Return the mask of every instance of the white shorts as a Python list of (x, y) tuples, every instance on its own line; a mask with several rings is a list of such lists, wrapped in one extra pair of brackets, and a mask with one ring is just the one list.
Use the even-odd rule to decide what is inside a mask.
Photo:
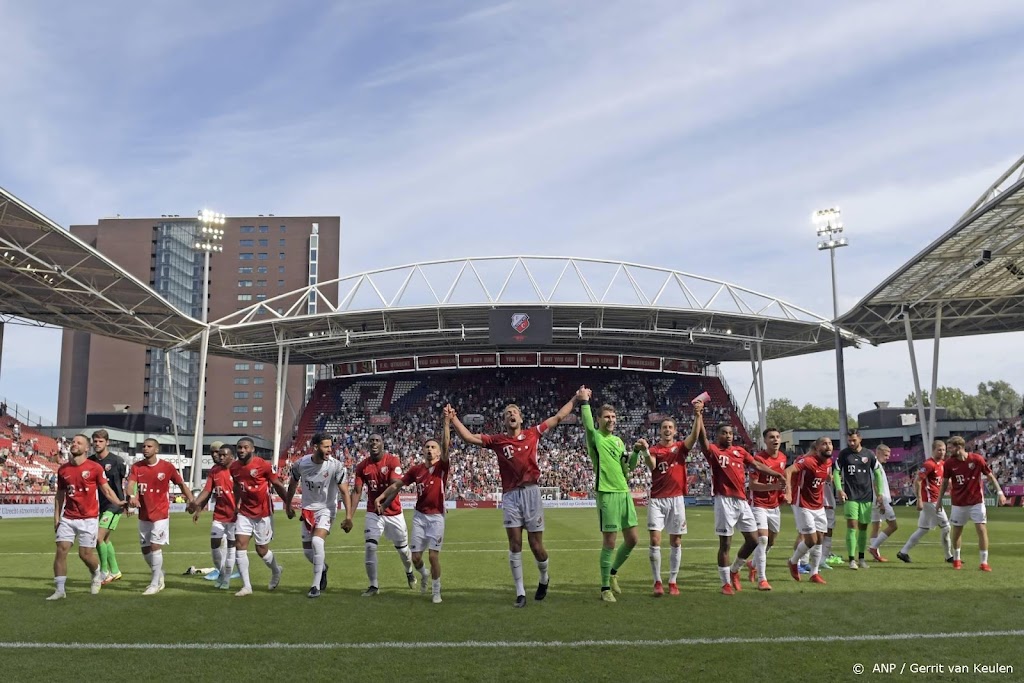
[(878, 508), (877, 501), (872, 504), (872, 523), (879, 523), (884, 520), (888, 522), (896, 520), (896, 514), (891, 504), (891, 501), (886, 500), (884, 503), (884, 511)]
[(210, 535), (211, 539), (221, 539), (225, 537), (232, 542), (235, 540), (235, 532), (236, 524), (233, 522), (223, 522), (216, 520), (214, 520), (211, 525), (211, 531)]
[(825, 514), (827, 526), (827, 530), (832, 530), (835, 526), (835, 522), (836, 518), (835, 509), (832, 507), (825, 507)]
[(794, 505), (793, 504), (792, 508), (797, 529), (800, 534), (810, 534), (816, 532), (826, 532), (828, 528), (826, 516), (824, 509), (809, 509)]
[(95, 548), (97, 543), (98, 523), (98, 518), (76, 519), (69, 519), (62, 516), (56, 531), (55, 541), (59, 543), (64, 542), (73, 544), (77, 538), (80, 548)]
[(410, 550), (415, 553), (421, 553), (427, 550), (438, 551), (442, 549), (445, 526), (445, 514), (425, 514), (417, 510), (414, 514)]
[(404, 514), (392, 515), (378, 515), (372, 512), (366, 512), (363, 540), (378, 543), (382, 534), (397, 547), (402, 547), (408, 544), (408, 534)]
[(273, 520), (272, 516), (268, 516), (259, 518), (251, 518), (239, 513), (235, 525), (235, 531), (236, 537), (241, 536), (247, 536), (252, 537), (256, 544), (262, 546), (268, 545), (273, 538)]
[(169, 519), (163, 519), (150, 522), (139, 520), (139, 534), (140, 546), (145, 547), (153, 545), (169, 545)]
[(771, 508), (766, 508), (754, 506), (752, 511), (758, 530), (766, 529), (774, 533), (778, 533), (781, 528), (781, 513), (779, 507)]
[(647, 518), (647, 530), (666, 531), (671, 535), (681, 535), (687, 533), (685, 503), (683, 495), (665, 498), (651, 498), (648, 503)]
[(978, 524), (982, 524), (987, 523), (987, 513), (984, 503), (980, 503), (969, 506), (952, 506), (951, 510), (950, 519), (951, 524), (956, 527), (964, 527), (968, 521)]
[(330, 531), (335, 515), (333, 511), (327, 508), (317, 510), (301, 510), (300, 526), (302, 543), (310, 543), (315, 529), (322, 529)]
[(746, 500), (715, 495), (714, 500), (714, 511), (715, 533), (719, 536), (732, 536), (737, 528), (742, 532), (756, 533), (757, 527), (750, 506)]
[(505, 528), (524, 528), (529, 532), (542, 532), (544, 528), (544, 519), (543, 506), (538, 485), (530, 485), (511, 490), (503, 494), (501, 503), (503, 511), (503, 523)]
[(922, 509), (919, 514), (918, 527), (924, 529), (931, 529), (937, 526), (941, 528), (947, 528), (950, 524), (949, 520), (943, 507), (939, 506), (932, 502), (926, 502), (922, 504)]

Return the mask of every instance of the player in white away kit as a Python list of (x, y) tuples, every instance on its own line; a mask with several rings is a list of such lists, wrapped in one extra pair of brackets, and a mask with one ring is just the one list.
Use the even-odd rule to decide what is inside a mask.
[(301, 534), (304, 554), (313, 566), (313, 582), (307, 594), (307, 598), (318, 598), (327, 585), (327, 566), (325, 560), (325, 540), (336, 516), (339, 493), (346, 511), (346, 517), (342, 525), (343, 532), (349, 533), (353, 527), (346, 471), (342, 461), (332, 458), (332, 438), (326, 434), (317, 432), (310, 440), (315, 452), (299, 459), (291, 468), (291, 478), (285, 499), (285, 505), (289, 519), (295, 517), (291, 501), (301, 481), (302, 488)]
[[(876, 561), (883, 563), (889, 561), (880, 554), (880, 547), (898, 528), (895, 512), (891, 503), (892, 499), (888, 479), (882, 466), (886, 463), (891, 453), (891, 449), (886, 444), (881, 444), (875, 449), (876, 461), (876, 469), (882, 469), (881, 473), (883, 485), (881, 498), (876, 497), (872, 509), (871, 541), (869, 547), (869, 552)], [(879, 533), (880, 524), (883, 519), (888, 523), (885, 530)]]

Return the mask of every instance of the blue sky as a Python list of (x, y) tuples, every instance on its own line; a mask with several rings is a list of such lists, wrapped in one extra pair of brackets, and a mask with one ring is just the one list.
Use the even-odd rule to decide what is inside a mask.
[[(232, 214), (329, 214), (342, 216), (342, 273), (452, 256), (536, 253), (622, 259), (722, 278), (830, 314), (827, 256), (816, 251), (810, 212), (841, 204), (853, 246), (840, 252), (840, 301), (844, 310), (948, 227), (1024, 149), (1023, 92), (1015, 86), (1024, 65), (1024, 5), (1014, 2), (939, 3), (687, 2), (288, 2), (67, 3), (46, 0), (32, 3), (0, 2), (0, 95), (5, 104), (0, 136), (0, 184), (65, 226), (109, 215), (187, 214), (204, 205)], [(51, 417), (56, 414), (59, 332), (7, 327), (0, 394)], [(1024, 390), (1019, 334), (946, 342), (940, 381), (970, 389), (982, 380), (1003, 378)], [(875, 400), (901, 401), (912, 386), (905, 343), (847, 353), (850, 409), (855, 414)], [(835, 405), (833, 356), (768, 363), (765, 375), (768, 396)], [(726, 368), (734, 392), (744, 396), (750, 381), (749, 366)]]

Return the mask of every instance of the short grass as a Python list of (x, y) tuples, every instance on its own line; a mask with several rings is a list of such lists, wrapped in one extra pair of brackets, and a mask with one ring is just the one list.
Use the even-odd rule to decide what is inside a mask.
[[(942, 561), (937, 529), (915, 550), (911, 566), (896, 561), (895, 553), (917, 522), (914, 510), (900, 509), (901, 528), (883, 550), (894, 561), (855, 572), (843, 567), (825, 573), (827, 587), (789, 579), (783, 551), (768, 557), (772, 593), (757, 593), (748, 583), (737, 597), (719, 595), (710, 507), (689, 509), (679, 597), (653, 598), (642, 510), (640, 544), (620, 574), (623, 593), (615, 606), (598, 600), (598, 536), (594, 510), (548, 510), (545, 540), (551, 556), (552, 588), (544, 603), (531, 600), (537, 573), (527, 550), (524, 564), (531, 601), (526, 610), (515, 610), (499, 510), (459, 510), (449, 515), (443, 561), (444, 604), (438, 605), (408, 589), (395, 551), (381, 548), (381, 595), (371, 599), (358, 596), (366, 584), (360, 526), (349, 536), (337, 531), (327, 540), (331, 586), (319, 601), (305, 598), (312, 573), (299, 548), (297, 522), (279, 517), (274, 549), (285, 567), (282, 585), (273, 593), (266, 592), (267, 569), (254, 557), (252, 571), (256, 594), (240, 600), (199, 577), (181, 575), (189, 565), (209, 566), (208, 517), (197, 527), (184, 514), (172, 517), (172, 545), (164, 552), (168, 589), (154, 597), (141, 596), (149, 575), (136, 547), (134, 519), (126, 519), (114, 537), (125, 579), (89, 596), (85, 568), (71, 557), (67, 600), (51, 603), (43, 600), (52, 590), (52, 527), (47, 520), (0, 520), (0, 666), (5, 681), (123, 678), (130, 680), (232, 680), (248, 675), (271, 680), (433, 679), (438, 680), (687, 680), (715, 676), (739, 680), (883, 680), (871, 670), (876, 663), (968, 664), (997, 662), (1014, 666), (1014, 673), (995, 677), (975, 674), (919, 675), (918, 680), (1024, 680), (1024, 636), (897, 639), (903, 634), (1024, 630), (1024, 510), (990, 510), (993, 574), (979, 573), (974, 530), (965, 530), (964, 570), (956, 572)], [(72, 650), (12, 647), (11, 643), (259, 643), (328, 644), (390, 642), (531, 641), (545, 646), (369, 649), (161, 650)], [(758, 639), (752, 643), (685, 643), (572, 646), (569, 641), (604, 639), (639, 641), (729, 637)], [(790, 635), (836, 638), (827, 642), (772, 642)], [(849, 636), (867, 634), (892, 636), (882, 641), (850, 641)], [(791, 517), (784, 513), (785, 546), (793, 540)], [(852, 674), (857, 662), (868, 667), (864, 676)], [(837, 532), (835, 550), (844, 552), (844, 538)], [(667, 572), (667, 539), (662, 568)]]

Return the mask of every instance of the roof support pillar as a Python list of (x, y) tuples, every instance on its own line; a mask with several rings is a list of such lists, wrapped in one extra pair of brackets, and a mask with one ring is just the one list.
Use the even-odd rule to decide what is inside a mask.
[(910, 357), (919, 421), (924, 439), (928, 442), (928, 436), (927, 431), (928, 425), (926, 421), (920, 382), (910, 318), (910, 313), (908, 309), (903, 315), (906, 339), (907, 339)]
[(766, 414), (767, 408), (767, 402), (764, 384), (763, 369), (763, 362), (762, 345), (760, 341), (756, 341), (757, 368), (758, 367), (757, 377), (759, 384), (759, 388), (761, 399), (761, 403), (759, 413), (759, 430), (762, 435), (760, 441), (763, 447), (763, 434), (767, 426)]
[(765, 430), (765, 412), (764, 407), (763, 384), (760, 376), (763, 366), (759, 359), (760, 353), (760, 344), (758, 341), (756, 351), (753, 345), (750, 346), (750, 359), (753, 378), (752, 386), (755, 394), (755, 401), (758, 418), (759, 429), (758, 434), (754, 435), (754, 442), (759, 446), (763, 446), (761, 433)]
[(203, 328), (201, 336), (199, 366), (199, 378), (192, 458), (191, 487), (195, 490), (202, 486), (202, 465), (205, 411), (205, 390), (207, 371), (206, 367), (209, 342), (209, 325)]
[(166, 392), (168, 403), (170, 407), (173, 435), (175, 440), (175, 454), (180, 459), (181, 458), (176, 408), (174, 394), (172, 372), (170, 355), (174, 349), (165, 349), (163, 352), (167, 386), (166, 387)]
[(287, 387), (288, 367), (290, 356), (290, 348), (279, 342), (278, 347), (278, 356), (275, 389), (276, 394), (274, 424), (274, 450), (271, 461), (272, 465), (277, 465), (280, 454), (282, 439), (283, 413)]
[(930, 410), (927, 434), (925, 436), (925, 453), (926, 457), (930, 450), (931, 442), (935, 440), (936, 427), (937, 385), (939, 358), (941, 335), (942, 311), (942, 303), (940, 302), (936, 307), (934, 335), (934, 342), (932, 376), (930, 399)]

